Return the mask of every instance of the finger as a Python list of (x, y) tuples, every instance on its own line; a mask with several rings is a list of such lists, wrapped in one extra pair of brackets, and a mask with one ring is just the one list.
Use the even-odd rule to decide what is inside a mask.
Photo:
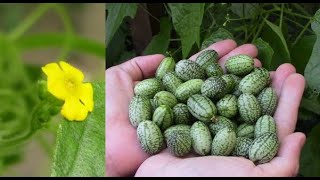
[(278, 153), (278, 155), (268, 163), (259, 165), (257, 167), (261, 172), (262, 170), (262, 174), (266, 174), (269, 176), (295, 176), (298, 172), (299, 166), (299, 162), (301, 150), (305, 142), (306, 136), (302, 133), (299, 132), (288, 135), (281, 144)]
[[(257, 56), (258, 52), (257, 47), (251, 44), (244, 44), (234, 49), (227, 54), (220, 58), (218, 62), (224, 68), (225, 63), (227, 59), (233, 56), (241, 54), (245, 54), (254, 58)], [(256, 65), (260, 64), (258, 62), (254, 64)], [(261, 65), (261, 62), (260, 63)]]
[(280, 65), (275, 72), (274, 76), (272, 80), (272, 86), (276, 91), (278, 96), (280, 96), (281, 89), (284, 82), (287, 77), (291, 74), (295, 73), (296, 71), (294, 66), (288, 63), (286, 63), (281, 65)]
[(216, 51), (218, 54), (219, 58), (230, 52), (232, 50), (237, 47), (236, 41), (228, 39), (226, 40), (220, 41), (215, 43), (211, 45), (207, 48), (201, 51), (196, 54), (195, 54), (188, 59), (193, 60), (195, 60), (199, 54), (203, 51), (211, 49)]
[(261, 61), (256, 58), (254, 58), (254, 66), (257, 67), (262, 67), (262, 65)]
[(156, 55), (139, 56), (134, 58), (119, 65), (117, 66), (120, 68), (130, 75), (131, 76), (133, 81), (135, 81), (145, 79), (150, 77), (154, 75), (159, 65), (164, 58), (164, 56), (160, 54), (154, 54)]
[(303, 93), (305, 84), (305, 81), (303, 76), (299, 74), (295, 73), (296, 74), (292, 74), (287, 78), (283, 84), (280, 97), (278, 102), (278, 106), (274, 116), (275, 122), (276, 120), (277, 129), (277, 133), (280, 140), (280, 141), (290, 134), (293, 133), (296, 125), (298, 110)]

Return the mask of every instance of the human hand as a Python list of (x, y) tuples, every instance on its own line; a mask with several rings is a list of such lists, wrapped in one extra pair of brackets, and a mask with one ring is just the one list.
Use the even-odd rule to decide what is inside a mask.
[[(280, 143), (280, 147), (277, 155), (273, 160), (268, 163), (262, 164), (256, 166), (253, 162), (247, 159), (240, 157), (207, 156), (197, 157), (192, 154), (184, 158), (180, 158), (172, 156), (167, 149), (158, 154), (147, 159), (139, 168), (135, 175), (138, 176), (294, 176), (298, 173), (300, 153), (305, 141), (305, 135), (298, 132), (294, 133), (298, 113), (298, 109), (304, 89), (305, 81), (302, 75), (295, 73), (295, 68), (290, 64), (281, 64), (276, 71), (270, 72), (272, 82), (272, 86), (276, 91), (279, 98), (277, 109), (274, 116), (277, 126), (277, 132)], [(240, 46), (235, 49), (236, 45), (233, 41), (227, 40), (213, 44), (209, 48), (217, 51), (220, 57), (219, 64), (223, 67), (225, 62), (228, 57), (238, 54), (246, 54), (256, 58), (258, 50), (253, 46), (249, 44)], [(234, 47), (232, 51), (227, 52), (223, 49), (227, 47)], [(255, 66), (259, 67), (261, 64), (259, 60), (255, 59)], [(189, 59), (195, 60), (198, 53)]]
[[(134, 58), (122, 64), (110, 68), (106, 70), (106, 100), (105, 104), (106, 110), (106, 176), (125, 176), (134, 175), (136, 171), (145, 159), (146, 160), (149, 156), (141, 148), (136, 135), (136, 130), (130, 123), (128, 113), (129, 104), (134, 94), (134, 85), (141, 80), (154, 76), (157, 68), (164, 58), (164, 55), (152, 55), (148, 56), (142, 56)], [(235, 42), (231, 40), (226, 40), (217, 43), (211, 46), (218, 50), (220, 57), (232, 52), (237, 52), (236, 47), (237, 46)], [(253, 46), (238, 47), (244, 52), (248, 51)]]

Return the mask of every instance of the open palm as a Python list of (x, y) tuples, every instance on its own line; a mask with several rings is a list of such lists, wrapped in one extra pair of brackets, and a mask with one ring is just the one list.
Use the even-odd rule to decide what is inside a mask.
[[(113, 176), (118, 175), (120, 176), (133, 175), (137, 169), (136, 176), (288, 176), (295, 175), (298, 171), (300, 152), (305, 140), (304, 134), (300, 133), (293, 133), (294, 131), (297, 118), (298, 109), (304, 88), (304, 77), (295, 73), (295, 68), (289, 64), (282, 64), (275, 72), (271, 72), (272, 81), (272, 85), (275, 89), (279, 97), (278, 107), (274, 116), (277, 124), (277, 131), (280, 142), (280, 148), (278, 154), (271, 162), (261, 165), (256, 166), (250, 161), (246, 159), (237, 157), (222, 157), (214, 156), (196, 157), (193, 155), (183, 158), (178, 158), (173, 156), (166, 150), (162, 151), (161, 153), (148, 158), (148, 155), (142, 151), (138, 142), (136, 135), (136, 129), (131, 126), (128, 117), (128, 106), (130, 101), (134, 94), (133, 87), (137, 81), (153, 76), (156, 69), (164, 57), (161, 55), (146, 56), (138, 57), (120, 65), (111, 68), (106, 71), (106, 77), (107, 81), (106, 90), (106, 133), (107, 175)], [(212, 45), (207, 49), (213, 49), (217, 51), (220, 57), (219, 64), (223, 67), (226, 60), (230, 57), (239, 54), (246, 54), (256, 58), (257, 50), (253, 45), (247, 44), (238, 47), (234, 41), (230, 40), (223, 40)], [(259, 67), (261, 64), (259, 60), (255, 59), (255, 66)], [(194, 60), (199, 53), (189, 58)]]

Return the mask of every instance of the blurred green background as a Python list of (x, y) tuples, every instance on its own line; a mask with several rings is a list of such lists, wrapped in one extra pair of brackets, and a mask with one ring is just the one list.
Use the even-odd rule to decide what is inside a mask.
[(44, 4), (2, 3), (0, 6), (0, 108), (0, 138), (0, 176), (50, 176), (51, 160), (55, 142), (57, 124), (57, 120), (50, 121), (48, 125), (43, 128), (26, 141), (19, 142), (11, 146), (6, 146), (1, 143), (6, 142), (11, 140), (10, 133), (16, 135), (26, 130), (29, 126), (23, 126), (30, 123), (30, 114), (37, 101), (37, 93), (33, 90), (38, 79), (45, 78), (41, 71), (40, 67), (50, 62), (61, 60), (66, 60), (74, 66), (82, 70), (85, 75), (85, 81), (95, 81), (104, 80), (105, 60), (105, 8), (104, 4), (93, 3), (83, 4)]

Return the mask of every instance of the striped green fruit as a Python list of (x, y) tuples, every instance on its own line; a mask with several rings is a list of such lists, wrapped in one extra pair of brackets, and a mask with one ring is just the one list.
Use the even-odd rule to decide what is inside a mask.
[(201, 87), (203, 83), (203, 80), (199, 79), (192, 79), (190, 80), (185, 82), (180, 85), (176, 90), (175, 95), (177, 99), (181, 102), (187, 102), (188, 98), (195, 94), (197, 94), (201, 92)]
[(213, 98), (219, 96), (221, 94), (225, 93), (226, 87), (226, 83), (221, 77), (215, 76), (213, 77), (211, 77), (204, 81), (204, 82), (201, 87), (201, 94), (210, 98)]
[(191, 152), (192, 148), (192, 140), (190, 131), (191, 127), (188, 125), (182, 124), (178, 124), (180, 125), (176, 125), (172, 126), (166, 130), (165, 129), (164, 135), (167, 146), (171, 154), (175, 155), (173, 156), (181, 157), (186, 155)]
[(236, 144), (234, 149), (232, 153), (230, 153), (234, 156), (239, 156), (247, 158), (249, 158), (249, 151), (250, 147), (252, 144), (253, 140), (249, 138), (245, 137), (237, 137), (236, 140)]
[(178, 87), (179, 86), (183, 83), (178, 77), (175, 73), (176, 72), (169, 72), (165, 74), (162, 79), (162, 83), (165, 89), (170, 92), (174, 94), (176, 90)]
[(209, 154), (211, 149), (212, 138), (209, 130), (206, 124), (200, 121), (198, 121), (194, 123), (193, 124), (190, 131), (192, 140), (192, 146), (195, 152), (198, 154), (203, 156)]
[(151, 78), (143, 80), (136, 84), (135, 88), (134, 86), (134, 91), (135, 95), (138, 95), (150, 98), (153, 98), (156, 93), (162, 90), (163, 90), (162, 84), (160, 83), (162, 82), (155, 78)]
[(152, 121), (157, 125), (160, 127), (161, 131), (163, 131), (168, 128), (173, 124), (173, 112), (171, 108), (165, 105), (159, 105), (161, 106), (157, 107), (153, 114)]
[(217, 110), (215, 105), (214, 104), (209, 98), (199, 94), (194, 94), (196, 95), (192, 95), (187, 101), (187, 104), (189, 112), (195, 117), (199, 120), (204, 122), (207, 123), (214, 122), (216, 119)]
[(218, 101), (216, 105), (218, 113), (219, 114), (227, 118), (232, 118), (238, 113), (237, 100), (237, 96), (228, 94), (223, 97), (223, 98)]
[(242, 76), (243, 76), (251, 72), (254, 68), (254, 62), (253, 58), (247, 55), (243, 54), (238, 54), (240, 55), (233, 56), (226, 60), (225, 67), (227, 71), (228, 72), (235, 75)]
[(216, 134), (212, 142), (211, 149), (211, 155), (220, 156), (228, 156), (233, 150), (236, 144), (236, 135), (234, 130), (229, 128), (223, 128)]
[(244, 121), (250, 124), (252, 124), (256, 122), (257, 120), (261, 115), (261, 108), (255, 96), (251, 94), (245, 93), (243, 94), (241, 94), (238, 99), (238, 110), (241, 117)]
[(220, 77), (226, 82), (226, 93), (229, 93), (233, 91), (236, 85), (234, 78), (231, 74), (225, 74)]
[(226, 128), (226, 127), (231, 129), (236, 130), (237, 127), (236, 126), (231, 120), (225, 117), (221, 116), (217, 116), (216, 120), (217, 121), (209, 124), (209, 129), (210, 131), (213, 136), (217, 134), (221, 129)]
[(260, 137), (262, 134), (267, 133), (276, 133), (276, 123), (272, 116), (266, 115), (262, 116), (261, 116), (257, 121), (255, 125), (254, 136), (256, 138)]
[(156, 93), (154, 97), (154, 100), (155, 104), (157, 107), (161, 105), (166, 105), (170, 107), (171, 108), (173, 108), (178, 102), (175, 96), (171, 93), (167, 91), (161, 91), (157, 93)]
[(241, 78), (238, 76), (231, 74), (229, 74), (233, 77), (235, 85), (233, 90), (232, 94), (238, 97), (239, 96), (241, 95), (241, 91), (239, 89), (239, 84), (242, 78)]
[(193, 61), (185, 59), (183, 60), (181, 60), (176, 64), (175, 69), (176, 74), (181, 80), (186, 81), (193, 79), (203, 79), (206, 77), (205, 70), (199, 65)]
[(208, 65), (209, 66), (204, 67), (206, 72), (206, 75), (209, 77), (218, 76), (222, 76), (223, 74), (224, 73), (222, 68), (218, 63), (214, 62), (213, 63)]
[(149, 99), (141, 96), (134, 96), (130, 102), (129, 107), (129, 119), (133, 127), (138, 127), (139, 123), (143, 121), (150, 120), (151, 120), (152, 116), (152, 106)]
[(240, 124), (237, 129), (236, 133), (237, 137), (242, 137), (253, 138), (254, 136), (255, 126), (251, 124), (245, 123), (241, 124)]
[(174, 123), (177, 124), (191, 124), (192, 120), (191, 119), (191, 115), (186, 104), (180, 103), (176, 104), (173, 108), (173, 115)]
[(258, 164), (266, 163), (272, 160), (277, 153), (279, 148), (279, 141), (277, 135), (274, 133), (264, 133), (264, 134), (254, 140), (249, 150), (249, 159), (255, 163)]
[(267, 84), (268, 80), (270, 77), (269, 72), (265, 69), (261, 67), (262, 68), (255, 68), (254, 71), (247, 75), (240, 81), (239, 86), (239, 90), (243, 93), (248, 93), (256, 95), (257, 94), (263, 89), (264, 89)]
[(154, 112), (157, 107), (156, 103), (155, 103), (154, 99), (150, 99), (150, 101), (152, 108), (152, 114)]
[(216, 62), (218, 58), (218, 54), (215, 50), (209, 49), (210, 50), (205, 50), (200, 53), (196, 59), (195, 62), (201, 66), (201, 67), (205, 69), (205, 67), (206, 67), (214, 62)]
[(263, 89), (258, 96), (257, 99), (261, 107), (262, 111), (262, 115), (273, 115), (276, 109), (277, 105), (278, 98), (275, 90), (271, 87), (266, 87), (268, 88)]
[(147, 153), (151, 155), (159, 153), (165, 146), (164, 142), (164, 138), (160, 129), (154, 122), (150, 121), (144, 121), (140, 123), (137, 129), (137, 134), (138, 140), (142, 149)]
[(160, 80), (162, 79), (164, 75), (168, 72), (173, 72), (175, 67), (175, 60), (171, 57), (167, 57), (165, 58), (164, 58), (158, 67), (157, 70), (155, 74), (156, 78), (158, 78)]

